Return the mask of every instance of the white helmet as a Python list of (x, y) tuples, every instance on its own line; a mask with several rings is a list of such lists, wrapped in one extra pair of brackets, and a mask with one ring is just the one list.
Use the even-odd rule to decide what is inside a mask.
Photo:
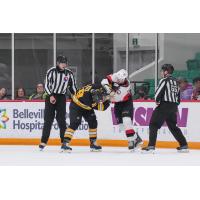
[(119, 83), (123, 83), (128, 76), (128, 72), (124, 69), (122, 69), (117, 72), (113, 74), (114, 80), (115, 82)]

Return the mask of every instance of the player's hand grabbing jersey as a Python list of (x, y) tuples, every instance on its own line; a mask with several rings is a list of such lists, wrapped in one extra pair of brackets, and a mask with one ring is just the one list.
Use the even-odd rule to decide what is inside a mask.
[(119, 84), (113, 75), (113, 74), (106, 76), (106, 79), (103, 79), (101, 83), (102, 85), (106, 90), (112, 97), (112, 101), (115, 102), (121, 102), (126, 101), (132, 98), (130, 82), (128, 79), (125, 80), (123, 84)]

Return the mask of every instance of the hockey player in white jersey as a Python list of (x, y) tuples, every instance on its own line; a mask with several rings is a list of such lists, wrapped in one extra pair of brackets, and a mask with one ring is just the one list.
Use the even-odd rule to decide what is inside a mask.
[(113, 74), (108, 75), (106, 78), (101, 81), (102, 86), (104, 87), (106, 91), (110, 96), (110, 100), (115, 104), (114, 107), (114, 113), (118, 123), (120, 127), (124, 127), (125, 131), (128, 141), (128, 147), (131, 151), (138, 147), (142, 144), (142, 140), (138, 134), (134, 131), (132, 122), (133, 118), (133, 102), (132, 98), (130, 82), (128, 79), (128, 74), (126, 70), (122, 69), (117, 72)]

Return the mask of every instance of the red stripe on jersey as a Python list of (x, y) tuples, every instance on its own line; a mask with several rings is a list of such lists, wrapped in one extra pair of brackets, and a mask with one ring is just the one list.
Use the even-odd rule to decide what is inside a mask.
[(125, 101), (130, 100), (128, 99), (132, 96), (131, 95), (129, 92), (128, 94), (124, 96), (123, 101)]

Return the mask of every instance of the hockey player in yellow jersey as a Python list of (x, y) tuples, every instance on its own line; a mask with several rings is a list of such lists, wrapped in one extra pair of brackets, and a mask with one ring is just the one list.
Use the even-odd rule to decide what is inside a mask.
[(97, 122), (96, 115), (93, 109), (97, 110), (102, 111), (106, 110), (109, 106), (110, 104), (109, 97), (104, 90), (101, 85), (95, 84), (90, 84), (81, 88), (77, 91), (75, 95), (71, 95), (72, 99), (72, 101), (70, 104), (69, 110), (70, 120), (70, 124), (67, 129), (64, 136), (64, 141), (61, 147), (62, 152), (63, 151), (69, 152), (73, 149), (69, 146), (71, 140), (72, 140), (74, 132), (76, 131), (81, 123), (82, 116), (88, 123), (89, 127), (89, 133), (90, 147), (91, 151), (99, 151), (103, 148), (101, 146), (97, 145), (96, 141), (97, 139)]

